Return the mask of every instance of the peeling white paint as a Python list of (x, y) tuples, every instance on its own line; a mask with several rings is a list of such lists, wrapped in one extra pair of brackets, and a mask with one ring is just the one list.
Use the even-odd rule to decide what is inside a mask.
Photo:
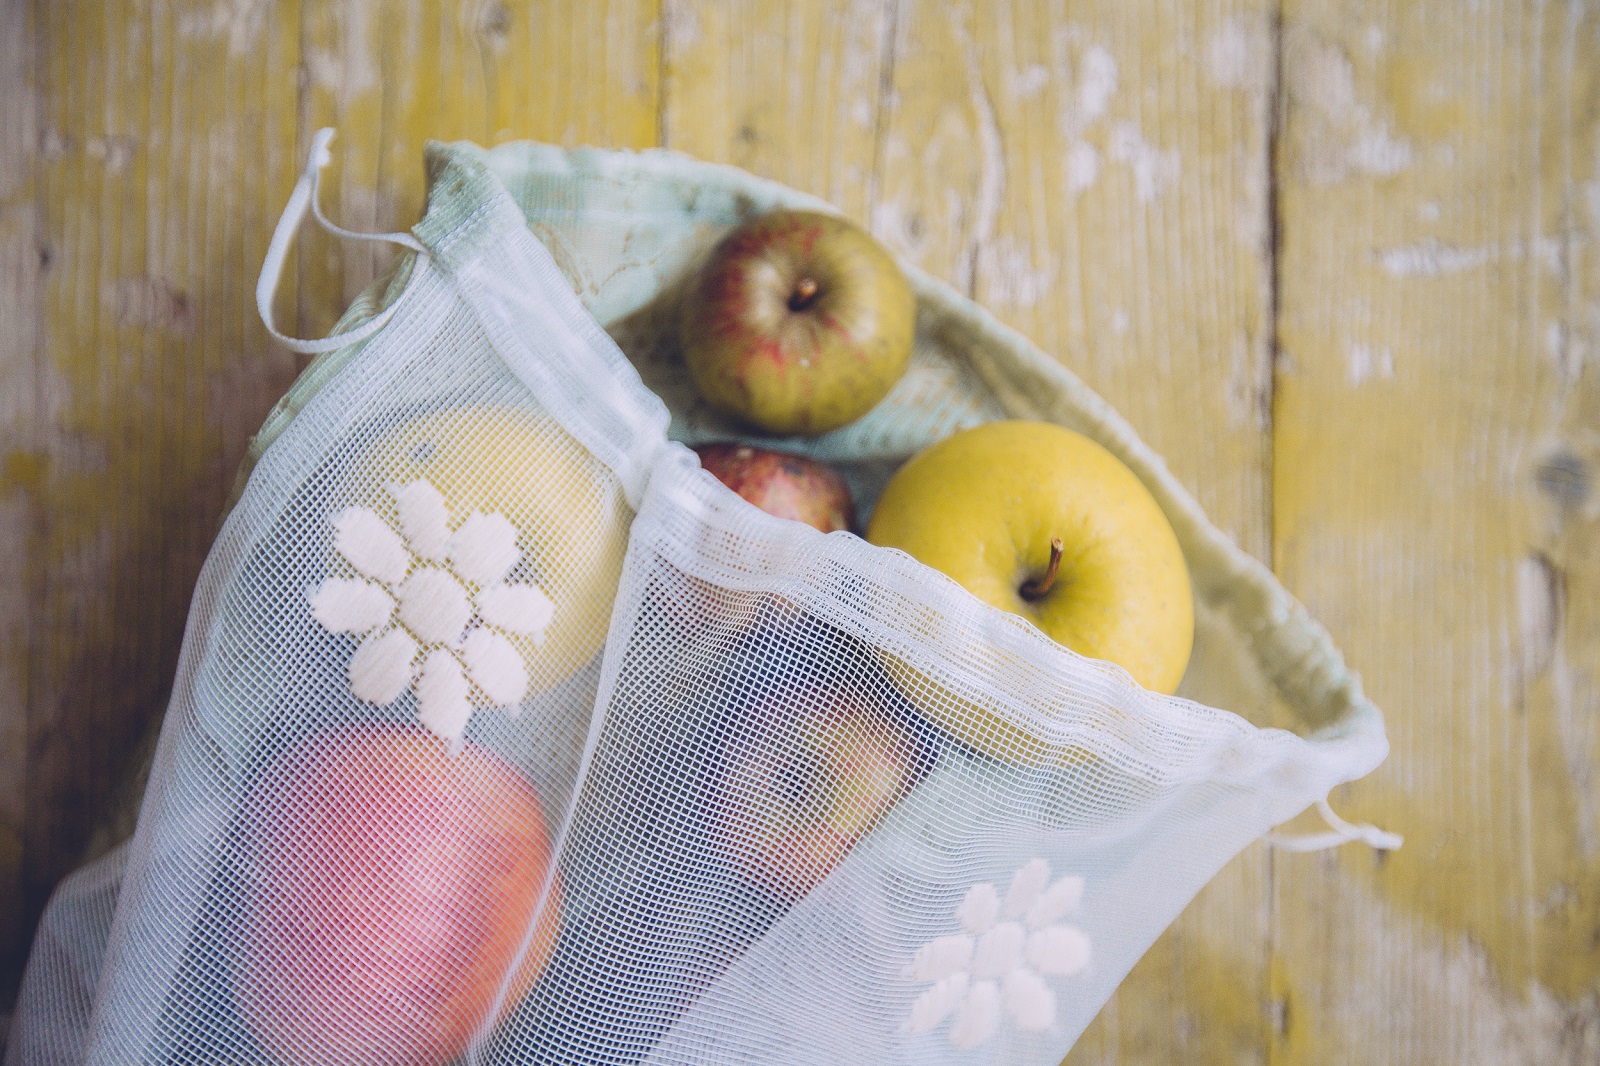
[(1415, 155), (1414, 146), (1357, 97), (1354, 68), (1346, 51), (1303, 27), (1293, 27), (1285, 36), (1285, 75), (1291, 107), (1298, 112), (1299, 121), (1291, 124), (1290, 152), (1295, 165), (1305, 179), (1316, 185), (1334, 184), (1356, 174), (1388, 178), (1409, 167)]
[(1546, 324), (1544, 335), (1544, 341), (1547, 352), (1558, 364), (1563, 360), (1566, 338), (1566, 331), (1562, 322), (1558, 321), (1552, 321)]
[(205, 9), (183, 11), (177, 18), (177, 31), (180, 37), (200, 37), (226, 40), (230, 55), (243, 55), (255, 49), (266, 20), (270, 0), (221, 0)]
[(1412, 148), (1408, 141), (1394, 136), (1387, 128), (1380, 126), (1370, 126), (1359, 132), (1349, 148), (1350, 163), (1357, 170), (1377, 176), (1388, 176), (1396, 174), (1408, 167), (1412, 158)]
[(1430, 237), (1416, 243), (1385, 249), (1376, 254), (1381, 267), (1392, 276), (1401, 278), (1418, 277), (1434, 277), (1462, 272), (1501, 260), (1521, 260), (1531, 253), (1541, 267), (1558, 274), (1564, 272), (1564, 250), (1561, 241), (1550, 237), (1541, 237), (1529, 244), (1518, 242), (1502, 245), (1486, 245), (1467, 247), (1452, 245)]
[(1022, 70), (1011, 75), (1009, 79), (1009, 87), (1014, 100), (1023, 101), (1037, 97), (1050, 82), (1050, 70), (1042, 64), (1031, 64)]
[(691, 47), (700, 43), (703, 35), (698, 11), (694, 5), (676, 0), (666, 0), (662, 12), (662, 17), (665, 23), (667, 39), (674, 50)]
[(1231, 18), (1212, 34), (1208, 41), (1206, 51), (1206, 70), (1211, 79), (1221, 87), (1240, 90), (1256, 87), (1265, 81), (1267, 48), (1270, 42), (1263, 26), (1253, 22), (1249, 25), (1237, 18)]
[[(1482, 948), (1466, 933), (1446, 935), (1437, 925), (1411, 916), (1351, 872), (1330, 876), (1325, 900), (1326, 920), (1345, 935), (1346, 979), (1365, 991), (1340, 1002), (1332, 1028), (1359, 1034), (1362, 1048), (1385, 1047), (1394, 1063), (1437, 1062), (1479, 1066), (1508, 1063), (1592, 1063), (1600, 1060), (1600, 994), (1591, 989), (1567, 1001), (1533, 979), (1508, 987)], [(1382, 979), (1398, 958), (1408, 960), (1406, 980), (1387, 984)], [(1352, 1046), (1342, 1041), (1324, 1051), (1330, 1061), (1342, 1061)], [(1520, 915), (1507, 914), (1506, 921), (1520, 920)]]
[(1092, 186), (1098, 177), (1100, 166), (1100, 156), (1095, 147), (1084, 141), (1075, 141), (1068, 148), (1065, 160), (1065, 166), (1068, 192), (1075, 195)]
[(119, 174), (125, 171), (133, 159), (139, 143), (136, 137), (90, 137), (85, 143), (85, 153), (87, 157), (101, 163), (110, 174)]
[(1160, 194), (1164, 186), (1178, 176), (1181, 170), (1181, 160), (1176, 149), (1162, 150), (1148, 143), (1137, 125), (1131, 122), (1121, 122), (1113, 128), (1110, 140), (1110, 154), (1113, 159), (1127, 164), (1133, 173), (1136, 192), (1141, 201), (1150, 202)]
[(1464, 271), (1481, 266), (1498, 257), (1498, 249), (1491, 246), (1464, 248), (1446, 244), (1432, 237), (1421, 242), (1384, 250), (1378, 254), (1379, 263), (1388, 274), (1395, 277), (1432, 277)]
[(1085, 124), (1092, 123), (1106, 114), (1118, 84), (1118, 69), (1114, 57), (1103, 47), (1097, 45), (1089, 48), (1082, 58), (1077, 91), (1077, 111), (1080, 121)]
[(1347, 372), (1348, 381), (1353, 386), (1359, 386), (1370, 380), (1393, 380), (1395, 376), (1393, 351), (1389, 348), (1375, 348), (1366, 344), (1356, 343), (1351, 345), (1348, 353)]

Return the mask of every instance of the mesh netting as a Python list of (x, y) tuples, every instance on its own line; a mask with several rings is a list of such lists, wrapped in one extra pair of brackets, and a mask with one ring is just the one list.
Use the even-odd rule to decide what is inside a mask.
[[(1057, 1062), (1142, 952), (1211, 875), (1250, 840), (1381, 759), (1381, 740), (1308, 739), (1136, 686), (1121, 669), (1079, 657), (902, 554), (765, 516), (717, 484), (669, 434), (693, 437), (649, 388), (672, 342), (645, 314), (621, 326), (633, 364), (596, 324), (502, 182), (474, 150), (435, 152), (432, 207), (417, 233), (427, 248), (389, 288), (393, 316), (366, 341), (323, 360), (263, 438), (271, 441), (218, 538), (194, 598), (178, 677), (137, 832), (126, 848), (65, 882), (46, 917), (28, 974), (7, 1062), (212, 1063)], [(868, 500), (893, 464), (870, 423), (825, 440)], [(924, 432), (945, 433), (977, 408), (919, 403)]]

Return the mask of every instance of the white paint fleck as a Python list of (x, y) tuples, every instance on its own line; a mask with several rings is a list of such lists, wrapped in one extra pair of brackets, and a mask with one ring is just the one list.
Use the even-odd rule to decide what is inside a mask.
[(1131, 316), (1127, 310), (1119, 308), (1113, 313), (1110, 324), (1113, 333), (1119, 336), (1126, 334), (1131, 327)]
[(1432, 277), (1460, 272), (1481, 266), (1498, 257), (1498, 250), (1491, 246), (1464, 248), (1446, 244), (1432, 237), (1415, 244), (1386, 249), (1378, 254), (1379, 263), (1388, 274), (1395, 277)]
[(230, 55), (243, 55), (253, 50), (264, 26), (269, 5), (268, 0), (220, 0), (208, 8), (185, 11), (178, 16), (177, 31), (181, 37), (193, 37), (226, 38)]
[(139, 143), (135, 137), (90, 137), (85, 143), (85, 155), (103, 164), (108, 172), (113, 175), (123, 173), (132, 161)]
[(1302, 27), (1295, 27), (1286, 35), (1285, 74), (1291, 107), (1297, 111), (1300, 122), (1291, 124), (1290, 152), (1297, 168), (1306, 180), (1319, 185), (1334, 184), (1356, 174), (1389, 177), (1409, 167), (1414, 155), (1413, 146), (1358, 98), (1354, 68), (1345, 50)]
[(1011, 75), (1009, 79), (1010, 90), (1014, 98), (1020, 101), (1035, 98), (1050, 82), (1050, 70), (1042, 64), (1031, 64), (1022, 70)]
[(1566, 333), (1563, 323), (1559, 321), (1550, 321), (1546, 326), (1544, 333), (1544, 342), (1548, 353), (1558, 364), (1563, 361), (1566, 339)]
[(1436, 201), (1429, 200), (1419, 205), (1418, 210), (1418, 215), (1421, 220), (1427, 222), (1437, 221), (1441, 216), (1441, 205)]
[(674, 50), (693, 46), (699, 43), (702, 37), (702, 32), (697, 9), (693, 4), (668, 0), (663, 9), (663, 17), (667, 30), (667, 38)]
[(900, 200), (886, 199), (873, 206), (869, 227), (874, 236), (904, 258), (914, 263), (919, 261), (926, 242), (926, 234), (914, 221), (914, 214), (907, 212)]
[(1386, 272), (1395, 277), (1434, 277), (1461, 272), (1502, 260), (1520, 260), (1532, 256), (1542, 267), (1558, 274), (1564, 273), (1564, 251), (1561, 241), (1551, 237), (1540, 237), (1529, 243), (1519, 241), (1501, 245), (1485, 245), (1466, 248), (1449, 244), (1430, 237), (1413, 244), (1394, 247), (1377, 252), (1378, 263)]
[(1177, 177), (1181, 169), (1179, 153), (1174, 149), (1162, 150), (1148, 143), (1137, 125), (1131, 122), (1121, 122), (1113, 128), (1110, 140), (1110, 152), (1113, 159), (1127, 164), (1132, 171), (1137, 195), (1141, 201), (1150, 202), (1159, 195), (1165, 185)]
[(1393, 351), (1388, 348), (1377, 348), (1364, 344), (1357, 343), (1351, 345), (1348, 354), (1347, 375), (1349, 383), (1353, 386), (1359, 386), (1371, 379), (1393, 380), (1395, 376)]
[(1097, 179), (1100, 168), (1100, 157), (1098, 152), (1091, 144), (1080, 140), (1072, 143), (1067, 150), (1065, 165), (1068, 193), (1076, 194), (1091, 187)]
[(1057, 54), (1057, 66), (1063, 70), (1070, 66), (1077, 71), (1070, 91), (1062, 94), (1058, 115), (1058, 126), (1065, 139), (1070, 142), (1084, 139), (1090, 128), (1106, 116), (1118, 84), (1118, 66), (1110, 51), (1101, 45), (1090, 46), (1074, 59), (1071, 55), (1080, 33), (1057, 33), (1054, 43)]
[(1243, 89), (1250, 87), (1257, 79), (1253, 76), (1259, 63), (1255, 56), (1252, 35), (1238, 19), (1229, 19), (1224, 25), (1213, 33), (1207, 45), (1206, 58), (1207, 71), (1214, 82), (1226, 88)]
[(1374, 54), (1382, 50), (1385, 43), (1385, 34), (1382, 28), (1375, 24), (1367, 26), (1363, 35), (1363, 41), (1368, 51)]
[(1090, 48), (1083, 57), (1079, 74), (1077, 98), (1077, 109), (1081, 122), (1092, 123), (1105, 115), (1109, 107), (1109, 102), (1117, 87), (1118, 69), (1114, 57), (1103, 47), (1097, 45)]
[(1370, 126), (1359, 132), (1350, 147), (1349, 156), (1352, 166), (1359, 171), (1378, 176), (1391, 176), (1405, 169), (1411, 163), (1412, 151), (1410, 142), (1394, 136), (1385, 126)]

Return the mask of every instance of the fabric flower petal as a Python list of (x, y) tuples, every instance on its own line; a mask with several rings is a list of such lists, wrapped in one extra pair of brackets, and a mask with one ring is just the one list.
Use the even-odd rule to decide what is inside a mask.
[(447, 550), (448, 557), (458, 575), (482, 587), (498, 584), (520, 557), (516, 528), (504, 515), (473, 512), (450, 537)]
[(972, 959), (975, 941), (971, 935), (957, 934), (938, 938), (927, 943), (919, 950), (910, 965), (910, 976), (917, 982), (936, 981), (967, 968)]
[(1075, 910), (1081, 901), (1085, 884), (1083, 876), (1067, 875), (1056, 881), (1037, 898), (1027, 910), (1025, 922), (1030, 929), (1039, 929), (1056, 921)]
[(313, 617), (325, 628), (334, 633), (367, 633), (388, 623), (394, 611), (394, 601), (386, 590), (367, 581), (355, 579), (331, 578), (324, 581), (308, 599)]
[(1014, 919), (1022, 916), (1041, 895), (1049, 881), (1050, 869), (1048, 862), (1042, 858), (1035, 858), (1017, 870), (1004, 899), (1001, 914), (1005, 919)]
[(922, 993), (914, 1002), (905, 1026), (906, 1031), (912, 1033), (926, 1032), (936, 1027), (955, 1010), (965, 997), (969, 986), (968, 975), (964, 972), (955, 972), (944, 977)]
[(554, 615), (554, 604), (544, 592), (534, 585), (496, 585), (482, 590), (477, 597), (478, 611), (485, 623), (516, 634), (534, 636), (538, 644)]
[(1092, 952), (1089, 937), (1081, 930), (1070, 926), (1056, 925), (1033, 932), (1028, 939), (1025, 954), (1028, 964), (1043, 974), (1055, 976), (1072, 976), (1087, 966)]
[(353, 694), (359, 699), (378, 705), (392, 704), (410, 683), (412, 663), (418, 650), (416, 643), (405, 630), (391, 629), (365, 638), (348, 663), (348, 676)]
[(471, 617), (472, 606), (466, 591), (454, 576), (440, 568), (424, 567), (411, 574), (397, 591), (400, 620), (421, 640), (428, 643), (453, 643), (459, 639)]
[(450, 513), (441, 493), (429, 481), (418, 479), (402, 486), (389, 488), (398, 508), (401, 529), (407, 544), (414, 553), (431, 562), (444, 562), (450, 534)]
[(956, 916), (964, 930), (975, 935), (984, 933), (993, 926), (999, 915), (1000, 901), (994, 884), (980, 883), (971, 887), (956, 912)]
[(340, 513), (333, 523), (335, 548), (356, 570), (365, 576), (392, 585), (402, 581), (410, 565), (411, 557), (401, 539), (376, 512), (364, 507), (350, 507)]
[(456, 657), (441, 647), (428, 653), (416, 683), (419, 722), (439, 736), (451, 742), (461, 740), (472, 712), (468, 682)]
[(463, 647), (463, 655), (471, 678), (484, 692), (495, 705), (516, 708), (527, 693), (529, 677), (525, 662), (518, 651), (504, 636), (484, 628), (475, 628), (467, 637)]
[(978, 1047), (993, 1037), (997, 1031), (1001, 1015), (1001, 1001), (999, 986), (994, 981), (981, 981), (972, 985), (957, 1010), (948, 1034), (951, 1044), (959, 1050), (968, 1050)]
[(1038, 975), (1028, 968), (1022, 967), (1009, 972), (1001, 983), (1001, 1000), (1006, 1013), (1019, 1028), (1028, 1032), (1041, 1032), (1054, 1023), (1056, 1014), (1056, 996)]
[(978, 939), (973, 956), (971, 970), (974, 977), (980, 980), (1002, 976), (1022, 964), (1027, 933), (1019, 922), (1005, 922), (996, 925)]

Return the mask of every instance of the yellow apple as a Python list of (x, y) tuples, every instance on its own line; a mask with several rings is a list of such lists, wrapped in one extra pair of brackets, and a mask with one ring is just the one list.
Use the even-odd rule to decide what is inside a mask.
[[(1191, 588), (1184, 557), (1164, 513), (1137, 476), (1107, 450), (1083, 435), (1050, 423), (1009, 421), (990, 423), (958, 433), (920, 453), (900, 469), (882, 493), (867, 529), (869, 542), (900, 549), (949, 576), (980, 599), (1030, 620), (1049, 637), (1081, 654), (1121, 665), (1142, 687), (1171, 694), (1182, 679), (1192, 647), (1194, 620)], [(929, 700), (928, 711), (964, 740), (992, 754), (1014, 759), (1037, 745), (1011, 726), (958, 701)]]
[[(396, 491), (424, 480), (443, 498), (451, 531), (459, 530), (474, 514), (503, 516), (516, 529), (517, 562), (506, 581), (538, 587), (553, 608), (541, 633), (506, 633), (526, 662), (529, 694), (549, 690), (589, 663), (604, 643), (622, 566), (631, 514), (612, 475), (554, 420), (540, 411), (515, 406), (468, 404), (397, 423), (349, 470), (350, 498), (378, 512), (398, 533), (406, 534), (397, 506)], [(427, 564), (426, 554), (406, 536), (414, 571)], [(459, 576), (472, 580), (476, 576), (458, 566)]]

